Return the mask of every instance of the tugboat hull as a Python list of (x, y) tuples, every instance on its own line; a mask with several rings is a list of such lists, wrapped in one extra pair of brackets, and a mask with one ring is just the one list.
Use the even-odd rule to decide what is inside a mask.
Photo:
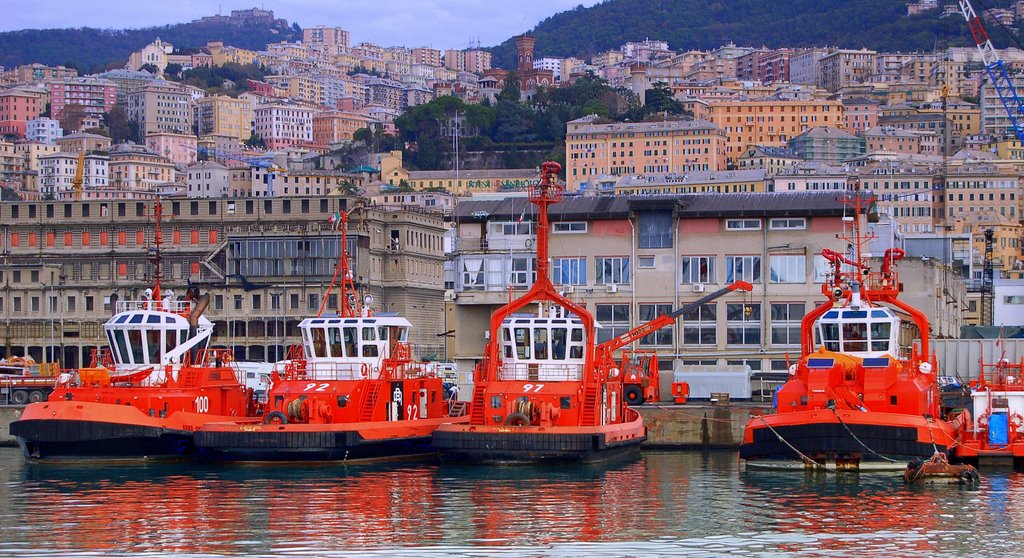
[(817, 410), (751, 418), (746, 429), (744, 441), (740, 448), (740, 458), (751, 468), (788, 469), (819, 468), (803, 459), (803, 455), (828, 469), (847, 470), (903, 470), (909, 460), (916, 458), (927, 459), (936, 452), (946, 452), (954, 444), (952, 427), (946, 422), (933, 422), (921, 417), (884, 413), (871, 413), (848, 411)]
[(69, 460), (163, 458), (184, 457), (194, 453), (191, 433), (158, 427), (86, 421), (42, 420), (22, 421), (11, 424), (11, 433), (17, 437), (19, 444), (27, 458), (44, 460), (57, 459)]
[(630, 423), (600, 427), (523, 427), (452, 425), (444, 425), (434, 433), (433, 444), (444, 460), (483, 463), (596, 462), (639, 456), (641, 443), (646, 439), (646, 432), (641, 419)]
[(347, 461), (408, 458), (432, 454), (431, 434), (443, 421), (468, 420), (464, 418), (442, 418), (406, 421), (320, 425), (292, 425), (219, 423), (208, 425), (195, 434), (195, 443), (201, 456), (210, 460), (225, 461)]
[(17, 439), (27, 458), (34, 460), (61, 459), (104, 459), (173, 458), (191, 455), (195, 452), (192, 432), (208, 420), (223, 420), (229, 417), (185, 412), (174, 413), (165, 418), (146, 415), (134, 407), (97, 403), (56, 401), (37, 404), (27, 407), (21, 419), (11, 424), (10, 431)]

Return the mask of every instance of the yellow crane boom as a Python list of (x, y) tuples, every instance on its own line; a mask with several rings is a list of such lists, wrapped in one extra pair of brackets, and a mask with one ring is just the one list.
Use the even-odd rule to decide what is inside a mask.
[(73, 198), (74, 201), (81, 201), (82, 197), (85, 152), (81, 151), (78, 156), (75, 174), (72, 182)]

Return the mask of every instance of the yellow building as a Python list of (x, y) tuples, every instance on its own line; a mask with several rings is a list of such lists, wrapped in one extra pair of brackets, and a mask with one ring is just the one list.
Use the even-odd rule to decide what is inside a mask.
[(254, 118), (253, 104), (249, 100), (219, 95), (199, 99), (195, 104), (195, 114), (199, 135), (229, 136), (245, 142), (251, 136)]
[(630, 123), (618, 123), (602, 121), (594, 114), (567, 123), (566, 148), (566, 169), (567, 191), (574, 191), (593, 186), (598, 180), (627, 175), (678, 173), (725, 170), (726, 134), (717, 126), (704, 120), (671, 120)]
[(475, 193), (521, 191), (526, 189), (538, 179), (537, 169), (506, 169), (460, 170), (457, 177), (454, 170), (432, 171), (410, 171), (404, 168), (401, 151), (393, 151), (386, 154), (382, 154), (377, 162), (381, 172), (381, 181), (393, 186), (407, 187), (417, 191), (432, 189), (442, 189), (456, 195), (469, 195)]
[(324, 96), (323, 85), (319, 82), (305, 76), (287, 75), (266, 76), (265, 81), (286, 91), (289, 99), (311, 103), (319, 106), (324, 104)]
[(176, 178), (176, 169), (174, 164), (169, 158), (154, 154), (143, 148), (120, 147), (110, 152), (108, 186), (113, 190), (143, 192), (157, 192), (161, 186), (174, 182)]
[(224, 45), (222, 41), (213, 41), (206, 44), (211, 56), (213, 65), (218, 66), (222, 66), (227, 63), (231, 62), (243, 65), (255, 64), (259, 56), (258, 52)]
[(844, 106), (840, 100), (798, 100), (755, 99), (751, 100), (709, 100), (708, 107), (711, 122), (724, 131), (726, 138), (726, 159), (733, 165), (750, 145), (782, 147), (786, 145), (787, 141), (815, 127), (823, 126), (845, 129)]

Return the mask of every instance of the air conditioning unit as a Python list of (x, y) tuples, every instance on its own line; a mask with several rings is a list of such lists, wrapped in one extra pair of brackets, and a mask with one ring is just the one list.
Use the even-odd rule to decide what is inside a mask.
[(705, 292), (705, 285), (703, 284), (693, 284), (692, 287), (693, 292)]
[(444, 300), (449, 301), (455, 301), (457, 298), (457, 294), (455, 290), (450, 289), (445, 291), (444, 296)]
[(618, 285), (616, 284), (610, 284), (606, 285), (606, 292), (609, 293), (616, 293), (618, 289)]

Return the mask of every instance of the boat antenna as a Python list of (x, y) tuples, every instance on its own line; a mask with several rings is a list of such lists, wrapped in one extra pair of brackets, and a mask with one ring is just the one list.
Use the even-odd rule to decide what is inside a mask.
[(154, 208), (155, 231), (154, 238), (154, 246), (149, 259), (154, 266), (154, 284), (152, 296), (152, 301), (157, 309), (162, 302), (161, 289), (161, 262), (162, 258), (161, 254), (162, 240), (162, 204), (160, 199), (157, 199)]
[(324, 311), (331, 292), (335, 286), (339, 284), (340, 296), (337, 314), (341, 317), (357, 317), (362, 315), (362, 307), (358, 298), (348, 263), (347, 240), (347, 227), (350, 212), (340, 211), (331, 216), (335, 231), (340, 229), (340, 248), (338, 262), (330, 284), (324, 296), (316, 317), (321, 317)]

